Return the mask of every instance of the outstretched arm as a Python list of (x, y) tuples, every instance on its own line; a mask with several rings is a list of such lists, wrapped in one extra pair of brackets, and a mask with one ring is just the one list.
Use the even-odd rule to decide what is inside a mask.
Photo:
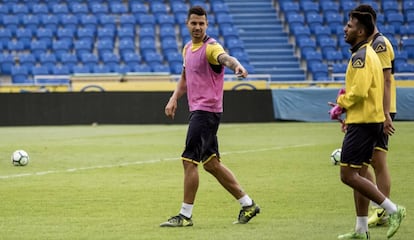
[(226, 53), (224, 53), (218, 56), (218, 62), (223, 65), (233, 70), (239, 77), (243, 77), (243, 78), (247, 77), (248, 73), (247, 71), (240, 63), (236, 58), (231, 56)]

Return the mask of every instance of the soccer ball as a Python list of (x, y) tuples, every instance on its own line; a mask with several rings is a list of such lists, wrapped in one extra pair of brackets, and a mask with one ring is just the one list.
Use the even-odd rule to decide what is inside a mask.
[(28, 164), (29, 162), (29, 156), (27, 152), (23, 150), (15, 150), (11, 156), (11, 160), (13, 165), (16, 166), (24, 166)]
[(333, 165), (339, 165), (341, 156), (341, 148), (337, 148), (339, 149), (335, 149), (332, 153), (331, 152), (330, 159)]

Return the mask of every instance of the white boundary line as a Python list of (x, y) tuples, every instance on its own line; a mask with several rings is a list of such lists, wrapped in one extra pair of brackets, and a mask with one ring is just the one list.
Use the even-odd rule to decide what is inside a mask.
[[(62, 173), (82, 171), (89, 170), (109, 168), (112, 168), (121, 166), (125, 166), (145, 164), (157, 163), (165, 161), (171, 161), (180, 159), (178, 156), (173, 158), (167, 158), (156, 160), (142, 161), (130, 162), (126, 162), (117, 164), (103, 165), (75, 168), (71, 168), (63, 170), (52, 170), (39, 172), (18, 174), (10, 175), (0, 176), (0, 180), (5, 179), (9, 179), (22, 177), (37, 176), (41, 176), (51, 174)], [(239, 154), (248, 153), (259, 152), (279, 150), (291, 148), (295, 148), (311, 146), (315, 144), (302, 144), (296, 145), (279, 147), (265, 148), (259, 149), (243, 150), (226, 152), (222, 152), (221, 155)]]

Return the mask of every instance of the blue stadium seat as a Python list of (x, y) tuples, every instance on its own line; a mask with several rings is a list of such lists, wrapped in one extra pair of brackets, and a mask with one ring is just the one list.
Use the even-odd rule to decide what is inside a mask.
[(140, 27), (144, 28), (148, 27), (152, 27), (153, 28), (156, 22), (155, 19), (154, 15), (148, 14), (141, 14), (136, 17), (137, 23), (138, 25), (139, 23)]
[(228, 4), (226, 4), (222, 2), (210, 2), (211, 6), (211, 10), (216, 14), (221, 13), (228, 13), (226, 14), (230, 13), (229, 9), (227, 5)]
[(315, 63), (310, 66), (310, 70), (312, 74), (313, 78), (313, 80), (319, 81), (320, 80), (329, 80), (328, 73), (328, 67), (326, 64), (322, 63)]
[[(172, 28), (168, 26), (160, 26), (160, 31), (159, 33), (160, 39), (164, 39), (168, 38), (176, 40), (176, 35), (175, 28)], [(211, 28), (213, 27), (209, 27), (207, 30)]]
[(10, 29), (4, 28), (0, 28), (0, 40), (1, 46), (5, 46), (6, 47), (8, 42), (9, 42), (12, 37), (12, 33)]
[(122, 57), (121, 59), (124, 63), (130, 67), (130, 69), (133, 69), (134, 66), (140, 65), (142, 60), (140, 55), (139, 55), (135, 53), (126, 53), (120, 56)]
[[(65, 14), (60, 16), (59, 21), (61, 25), (62, 26), (66, 29), (71, 29), (74, 31), (76, 31), (77, 28), (79, 23), (78, 17), (72, 14)], [(57, 31), (59, 32), (59, 28)]]
[(129, 65), (121, 64), (117, 65), (116, 65), (113, 72), (121, 74), (125, 74), (132, 71), (131, 70), (131, 69)]
[(100, 58), (102, 58), (103, 55), (107, 53), (113, 53), (114, 47), (114, 41), (108, 40), (98, 40), (95, 45), (96, 45), (96, 49)]
[(85, 40), (90, 42), (94, 42), (95, 40), (95, 32), (90, 29), (85, 28), (81, 27), (77, 29), (77, 31), (76, 36), (78, 40)]
[(66, 3), (62, 2), (61, 3), (57, 3), (52, 5), (52, 13), (56, 15), (62, 15), (67, 14), (69, 13), (69, 9)]
[(108, 67), (112, 73), (113, 72), (115, 71), (115, 67), (120, 64), (120, 58), (117, 54), (111, 53), (106, 53), (102, 55), (101, 59), (104, 65), (108, 66)]
[(317, 51), (313, 50), (315, 51), (308, 51), (304, 56), (307, 63), (308, 70), (312, 70), (310, 68), (313, 64), (317, 63), (321, 63), (323, 62), (323, 58), (321, 53)]
[(25, 28), (30, 29), (33, 34), (36, 32), (39, 27), (40, 21), (38, 15), (28, 14), (29, 15), (24, 15), (22, 18), (23, 23), (24, 27)]
[(402, 50), (400, 51), (395, 51), (395, 58), (394, 60), (395, 66), (398, 65), (405, 63), (407, 63), (408, 59), (408, 53), (406, 51)]
[(321, 35), (323, 36), (317, 36), (317, 42), (323, 53), (324, 52), (329, 51), (333, 51), (337, 50), (337, 43), (336, 39), (329, 37)]
[(117, 19), (114, 15), (110, 15), (102, 14), (104, 15), (100, 15), (98, 18), (99, 27), (104, 28), (109, 28), (116, 29), (117, 25)]
[(54, 66), (52, 70), (52, 74), (57, 75), (67, 75), (71, 74), (71, 72), (68, 66), (64, 64), (58, 64)]
[(92, 53), (92, 41), (90, 40), (85, 39), (81, 40), (78, 40), (74, 41), (73, 46), (74, 44), (73, 49), (74, 49), (77, 56), (78, 56), (78, 60), (81, 60), (82, 55), (86, 53)]
[(69, 47), (72, 47), (73, 39), (75, 33), (75, 29), (71, 28), (67, 28), (66, 27), (62, 28), (59, 28), (57, 31), (56, 36), (56, 40), (64, 41), (68, 41), (66, 42), (70, 43)]
[(176, 14), (175, 15), (180, 13), (185, 14), (187, 14), (188, 8), (188, 7), (185, 3), (181, 2), (172, 2), (171, 5), (171, 9), (172, 13)]
[(129, 40), (134, 41), (135, 39), (135, 28), (132, 28), (128, 26), (129, 27), (119, 27), (117, 30), (117, 34), (119, 41), (125, 40)]
[(11, 73), (11, 69), (15, 62), (15, 58), (14, 55), (10, 54), (6, 53), (8, 54), (0, 54), (0, 60), (1, 72), (4, 74), (9, 74)]
[(185, 25), (186, 17), (187, 19), (187, 14), (185, 13), (178, 13), (174, 14), (175, 18), (174, 16), (176, 24), (183, 25)]
[(167, 14), (168, 10), (167, 11), (167, 7), (164, 3), (160, 2), (156, 2), (152, 1), (150, 4), (150, 8), (151, 12), (155, 15), (163, 14)]
[(63, 64), (66, 65), (68, 67), (70, 72), (72, 73), (74, 72), (74, 68), (77, 64), (78, 63), (78, 59), (76, 55), (72, 53), (65, 53), (59, 56), (61, 57), (58, 59), (62, 65)]
[(70, 9), (72, 13), (80, 18), (81, 16), (86, 15), (89, 13), (88, 5), (87, 4), (83, 2), (78, 2), (74, 1), (69, 4), (69, 9)]
[(394, 66), (396, 67), (396, 72), (401, 73), (413, 73), (414, 71), (414, 65), (409, 63), (403, 63), (399, 65)]
[(46, 4), (44, 3), (36, 3), (32, 5), (32, 13), (34, 14), (41, 15), (45, 15), (49, 13), (49, 10)]
[(146, 52), (143, 54), (143, 58), (145, 62), (149, 65), (155, 64), (157, 63), (162, 64), (163, 58), (162, 60), (162, 56), (159, 53), (155, 52)]
[(3, 24), (6, 28), (10, 30), (13, 35), (14, 35), (16, 31), (19, 26), (19, 17), (14, 15), (4, 15), (3, 18)]
[(28, 53), (24, 53), (26, 54), (20, 54), (19, 57), (20, 65), (21, 65), (27, 68), (31, 75), (32, 69), (36, 64), (36, 59), (33, 54)]
[(325, 25), (316, 25), (314, 29), (314, 33), (317, 38), (325, 37), (330, 38), (331, 38), (331, 28)]
[(408, 0), (404, 1), (403, 2), (403, 11), (406, 17), (407, 15), (407, 17), (414, 14), (414, 1)]
[(103, 15), (109, 14), (109, 9), (106, 3), (92, 3), (90, 7), (90, 12), (94, 15), (98, 17), (101, 17), (99, 16)]
[(52, 73), (54, 67), (57, 62), (56, 56), (54, 54), (48, 53), (42, 53), (44, 54), (40, 54), (40, 58), (39, 59), (41, 65), (47, 67), (49, 72)]
[(343, 61), (343, 56), (341, 51), (334, 50), (336, 51), (323, 51), (323, 54), (325, 58), (328, 62), (329, 63), (339, 63)]
[(73, 73), (76, 74), (87, 74), (91, 73), (91, 70), (89, 66), (87, 65), (79, 64), (73, 67)]
[(305, 18), (303, 14), (293, 13), (292, 14), (288, 14), (286, 17), (287, 21), (289, 25), (290, 29), (291, 30), (297, 26), (302, 26), (306, 25), (305, 22)]
[(130, 3), (130, 10), (133, 15), (137, 16), (142, 14), (146, 14), (150, 12), (149, 11), (148, 6), (143, 3), (139, 2), (129, 1)]
[(183, 61), (182, 56), (182, 54), (177, 51), (174, 52), (172, 51), (165, 54), (165, 57), (169, 64), (170, 65), (177, 63), (182, 65)]
[(170, 71), (170, 67), (168, 65), (162, 64), (152, 64), (151, 66), (150, 64), (151, 70), (152, 72), (167, 73), (171, 72)]
[(323, 25), (324, 23), (323, 16), (319, 14), (309, 13), (307, 14), (306, 15), (306, 21), (308, 25), (309, 26), (312, 33), (315, 33), (315, 28)]
[(34, 76), (39, 75), (47, 75), (51, 74), (51, 71), (50, 73), (48, 67), (40, 65), (35, 65), (37, 66), (33, 67), (32, 72)]
[(11, 40), (13, 41), (9, 41), (7, 45), (7, 49), (12, 52), (16, 52), (16, 53), (24, 50), (25, 49), (23, 41), (17, 40)]
[(414, 9), (413, 12), (411, 14), (407, 15), (406, 16), (406, 23), (409, 25), (414, 25)]
[(23, 45), (24, 49), (30, 49), (30, 45), (33, 35), (31, 30), (27, 28), (20, 28), (16, 30), (16, 36), (17, 40), (23, 43)]
[(191, 3), (190, 4), (191, 6), (195, 6), (197, 5), (203, 7), (207, 12), (211, 12), (210, 9), (210, 5), (203, 0), (193, 0), (189, 2)]
[(337, 74), (343, 74), (343, 76), (338, 76), (334, 77), (334, 80), (337, 81), (344, 81), (345, 79), (345, 75), (347, 68), (348, 64), (344, 63), (334, 63), (332, 66), (332, 73)]
[[(217, 40), (218, 40), (218, 39), (220, 36), (220, 32), (218, 28), (219, 27), (214, 27), (212, 26), (207, 29), (207, 34), (211, 37)], [(239, 35), (235, 36), (235, 37), (239, 37), (237, 36)]]
[(338, 26), (344, 27), (343, 15), (339, 13), (329, 12), (325, 14), (324, 13), (325, 24), (329, 26), (331, 30), (332, 34), (335, 31)]
[(146, 27), (141, 27), (139, 30), (139, 34), (140, 40), (143, 40), (148, 39), (154, 41), (155, 39), (155, 30), (153, 26), (148, 26)]
[(319, 13), (320, 9), (319, 8), (319, 4), (318, 2), (310, 1), (300, 1), (300, 6), (302, 10), (305, 14), (310, 13), (320, 14)]
[(171, 74), (181, 74), (183, 67), (182, 63), (173, 63), (171, 64), (170, 62), (170, 70)]
[(48, 48), (46, 42), (39, 40), (32, 40), (31, 44), (30, 45), (31, 52), (36, 58), (36, 60), (39, 60), (40, 58), (40, 54), (41, 54), (47, 51)]
[(11, 12), (7, 4), (1, 3), (0, 4), (0, 16), (6, 15), (10, 13), (11, 13)]
[(126, 53), (134, 53), (135, 51), (135, 41), (132, 39), (125, 38), (125, 39), (120, 40), (118, 46), (119, 53), (122, 55)]
[(400, 13), (390, 13), (386, 15), (386, 19), (388, 24), (392, 25), (397, 29), (399, 30), (400, 26), (404, 24), (404, 16)]
[(396, 33), (397, 32), (395, 26), (393, 25), (385, 25), (380, 28), (381, 33), (385, 35), (386, 36), (394, 36)]
[(51, 29), (47, 28), (39, 28), (36, 34), (36, 36), (37, 40), (45, 42), (47, 47), (50, 48), (52, 47), (52, 43), (54, 35), (53, 31)]
[(59, 58), (62, 54), (67, 53), (69, 53), (72, 47), (72, 42), (71, 42), (67, 40), (55, 40), (57, 41), (53, 41), (52, 45), (52, 49), (55, 55)]
[(139, 48), (142, 55), (144, 55), (148, 52), (156, 52), (156, 48), (155, 41), (150, 39), (142, 39), (144, 40), (140, 40), (139, 44)]
[(124, 27), (135, 28), (136, 22), (136, 20), (134, 16), (130, 14), (124, 14), (119, 17), (119, 19), (120, 27)]
[(115, 28), (109, 27), (100, 27), (102, 28), (98, 28), (97, 33), (97, 38), (100, 41), (106, 40), (114, 42), (115, 40)]
[(156, 23), (157, 23), (161, 26), (167, 26), (171, 28), (174, 28), (175, 22), (174, 16), (169, 14), (158, 14), (156, 17)]
[(55, 34), (57, 30), (59, 23), (59, 19), (57, 15), (49, 14), (47, 15), (42, 15), (40, 20), (43, 26), (43, 28), (48, 29), (52, 31), (52, 34)]
[[(300, 25), (298, 26), (294, 26), (296, 27), (292, 28), (292, 31), (295, 37), (295, 39), (298, 40), (303, 37), (307, 37), (309, 38), (311, 37), (311, 33), (309, 28), (308, 26), (304, 26)], [(296, 44), (298, 44), (297, 41), (296, 42)]]
[(86, 28), (94, 32), (96, 31), (98, 22), (97, 19), (98, 18), (94, 15), (82, 15), (80, 18), (80, 22), (83, 28)]
[[(322, 1), (320, 6), (321, 10), (324, 14), (328, 14), (329, 12), (338, 13), (340, 11), (340, 7), (338, 2), (332, 1)], [(355, 8), (355, 7), (356, 6), (352, 7)]]
[(298, 2), (288, 1), (284, 2), (283, 1), (280, 5), (281, 10), (285, 13), (284, 14), (296, 13), (300, 13), (300, 6)]
[(301, 57), (303, 58), (306, 56), (307, 52), (314, 51), (316, 48), (316, 42), (314, 39), (306, 37), (305, 37), (298, 39), (298, 45), (300, 48), (301, 53)]
[(111, 2), (109, 5), (110, 12), (113, 14), (122, 15), (122, 14), (126, 14), (128, 11), (128, 9), (126, 5), (121, 2)]
[(29, 10), (27, 5), (26, 4), (18, 3), (19, 4), (14, 4), (12, 7), (12, 11), (13, 15), (18, 16), (19, 18), (23, 18), (22, 17), (29, 14)]
[(414, 37), (414, 16), (413, 18), (413, 22), (412, 24), (404, 25), (400, 26), (400, 30), (399, 31), (402, 36), (409, 37)]
[(224, 39), (225, 38), (235, 37), (238, 38), (239, 36), (238, 29), (236, 27), (232, 26), (222, 26), (219, 31), (220, 31), (220, 32)]
[(161, 40), (161, 48), (164, 53), (170, 51), (176, 51), (178, 50), (178, 46), (176, 41), (174, 40), (176, 39), (166, 38)]
[(103, 73), (101, 74), (111, 73), (111, 69), (107, 66), (102, 64), (98, 64), (94, 66), (93, 65), (92, 72), (95, 73)]
[(151, 72), (151, 69), (149, 65), (145, 64), (142, 64), (134, 66), (132, 70), (135, 72), (146, 73)]
[(97, 56), (92, 53), (86, 53), (81, 56), (81, 60), (83, 64), (83, 65), (88, 66), (90, 70), (92, 70), (94, 66), (98, 64), (99, 61)]
[(220, 13), (215, 15), (217, 23), (222, 26), (224, 25), (228, 25), (233, 26), (234, 23), (233, 20), (232, 16), (229, 14), (224, 13)]
[(12, 66), (11, 68), (12, 82), (15, 84), (23, 84), (32, 83), (28, 78), (28, 70), (27, 68), (23, 66), (18, 65), (16, 66)]
[(407, 52), (408, 53), (408, 57), (410, 58), (414, 58), (414, 38), (410, 38), (406, 39), (403, 39), (402, 44), (402, 50)]
[(382, 4), (382, 8), (380, 9), (384, 10), (382, 12), (386, 15), (388, 15), (390, 13), (399, 13), (399, 6), (397, 1), (384, 1), (380, 4)]

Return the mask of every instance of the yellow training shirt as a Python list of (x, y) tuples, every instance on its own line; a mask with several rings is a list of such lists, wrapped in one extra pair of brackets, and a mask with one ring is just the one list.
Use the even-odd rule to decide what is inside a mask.
[(391, 69), (391, 76), (390, 109), (390, 113), (395, 113), (397, 112), (396, 101), (396, 86), (394, 76), (394, 51), (392, 45), (388, 39), (384, 36), (379, 33), (374, 36), (371, 45), (378, 56), (381, 62), (383, 70), (387, 69)]
[(365, 41), (364, 41), (351, 48), (352, 55), (347, 68), (345, 80), (345, 85), (346, 93), (338, 97), (337, 104), (346, 110), (346, 117), (345, 121), (347, 124), (358, 123), (379, 123), (385, 120), (383, 108), (384, 81), (383, 77), (382, 66), (378, 56), (371, 46)]

